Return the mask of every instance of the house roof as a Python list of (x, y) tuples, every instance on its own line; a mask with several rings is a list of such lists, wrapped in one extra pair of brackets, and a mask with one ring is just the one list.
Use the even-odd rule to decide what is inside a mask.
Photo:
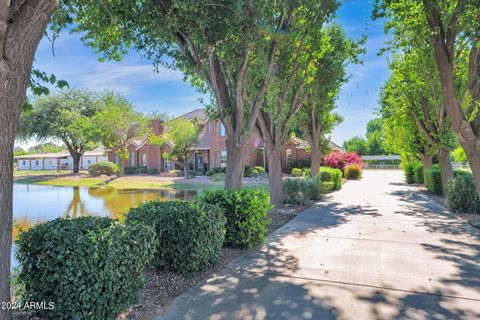
[[(297, 149), (305, 149), (310, 147), (307, 141), (304, 140), (297, 137), (291, 137), (289, 141), (293, 143), (297, 146), (294, 147)], [(329, 147), (333, 150), (343, 150), (340, 146), (331, 141), (329, 141)]]
[(185, 114), (181, 116), (181, 117), (192, 120), (197, 119), (201, 121), (202, 122), (207, 122), (208, 120), (208, 118), (203, 108), (198, 108)]
[[(63, 152), (53, 153), (41, 153), (24, 155), (20, 156), (16, 156), (15, 159), (28, 159), (49, 158), (63, 158), (70, 157), (70, 156), (69, 152), (65, 151), (61, 151)], [(105, 150), (103, 146), (100, 146), (95, 149), (90, 151), (86, 151), (83, 155), (84, 156), (98, 156), (105, 155)]]

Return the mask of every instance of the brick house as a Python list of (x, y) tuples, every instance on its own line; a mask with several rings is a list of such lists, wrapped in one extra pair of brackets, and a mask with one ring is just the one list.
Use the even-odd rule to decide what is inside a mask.
[[(203, 109), (197, 109), (183, 115), (182, 117), (196, 121), (201, 124), (202, 128), (198, 145), (191, 151), (190, 158), (190, 162), (194, 169), (199, 171), (208, 170), (215, 167), (222, 167), (226, 166), (226, 159), (227, 155), (225, 130), (220, 121), (215, 121), (208, 119)], [(169, 161), (163, 157), (163, 153), (169, 151), (168, 144), (161, 146), (149, 144), (146, 136), (144, 139), (133, 141), (128, 148), (130, 156), (127, 162), (126, 166), (137, 167), (146, 167), (150, 169), (155, 169), (160, 173), (165, 173), (176, 169), (180, 170), (182, 169), (178, 164), (173, 161)], [(307, 159), (311, 156), (308, 151), (308, 143), (298, 138), (292, 138), (284, 147), (282, 153), (282, 166), (285, 170), (289, 168), (289, 164), (294, 160)], [(259, 134), (255, 132), (252, 136), (250, 142), (251, 147), (247, 151), (246, 165), (251, 166), (264, 166), (266, 159), (264, 160), (262, 144)], [(161, 135), (164, 129), (161, 120), (153, 120), (151, 124), (152, 134)], [(108, 153), (108, 160), (117, 163), (119, 162), (119, 158), (111, 149)], [(335, 144), (333, 148), (339, 148)]]

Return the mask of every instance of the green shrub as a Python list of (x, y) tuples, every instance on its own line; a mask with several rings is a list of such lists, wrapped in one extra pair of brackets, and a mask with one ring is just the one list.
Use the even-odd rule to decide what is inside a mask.
[(131, 166), (129, 167), (125, 167), (124, 170), (124, 174), (128, 175), (137, 174), (146, 174), (147, 172), (147, 167), (143, 166), (141, 167)]
[(116, 173), (118, 169), (116, 164), (112, 162), (106, 161), (100, 161), (102, 162), (97, 162), (90, 165), (88, 169), (88, 172), (93, 175), (112, 175)]
[[(439, 195), (443, 195), (443, 189), (441, 179), (441, 171), (439, 167), (435, 165), (432, 169), (426, 170), (425, 171), (425, 176), (424, 174), (425, 179), (424, 183), (428, 190), (435, 194)], [(464, 177), (472, 175), (468, 172), (461, 170), (454, 170), (454, 178), (459, 177)]]
[(225, 174), (223, 173), (215, 173), (210, 175), (210, 179), (214, 182), (224, 181), (225, 179)]
[(17, 258), (21, 266), (19, 280), (24, 286), (23, 301), (54, 302), (54, 309), (48, 310), (38, 309), (34, 311), (44, 319), (115, 319), (120, 312), (127, 310), (129, 306), (137, 302), (138, 294), (144, 285), (143, 270), (152, 258), (156, 247), (155, 233), (151, 227), (142, 225), (123, 225), (109, 218), (91, 217), (85, 217), (76, 219), (58, 219), (38, 225), (22, 233), (17, 241)]
[(158, 172), (157, 168), (148, 168), (147, 171), (148, 174), (151, 175), (156, 175)]
[(301, 177), (302, 175), (302, 169), (298, 168), (293, 168), (291, 172), (292, 176), (297, 177)]
[(320, 167), (320, 168), (319, 172), (321, 181), (326, 182), (333, 182), (335, 187), (335, 191), (341, 189), (342, 183), (342, 177), (343, 175), (341, 170), (328, 167)]
[(360, 178), (362, 174), (362, 167), (358, 164), (351, 164), (346, 167), (345, 170), (344, 175), (345, 173), (345, 178), (351, 180), (356, 180)]
[(412, 162), (408, 162), (410, 163), (404, 163), (402, 166), (404, 170), (405, 180), (407, 184), (411, 184), (415, 183), (415, 178), (414, 163)]
[(255, 166), (254, 169), (258, 174), (263, 174), (265, 173), (265, 169), (263, 167), (259, 166)]
[(311, 159), (309, 158), (305, 158), (307, 159), (292, 160), (291, 165), (292, 168), (306, 168), (311, 166)]
[(414, 183), (419, 184), (424, 183), (424, 172), (422, 163), (418, 162), (413, 165), (413, 177)]
[(225, 173), (226, 172), (226, 168), (224, 167), (214, 167), (210, 170), (211, 174), (221, 173)]
[(476, 190), (472, 175), (468, 173), (458, 173), (455, 178), (450, 181), (447, 186), (446, 194), (447, 202), (450, 208), (453, 212), (473, 214), (477, 214), (480, 213), (480, 202)]
[(320, 200), (323, 192), (322, 183), (320, 175), (315, 175), (317, 176), (313, 176), (306, 178), (307, 182), (307, 186), (309, 190), (310, 199), (315, 200)]
[(246, 165), (244, 168), (244, 177), (253, 177), (257, 176), (256, 172), (254, 171), (253, 167)]
[(198, 201), (189, 202), (171, 201), (164, 202), (158, 201), (150, 201), (130, 210), (126, 217), (127, 224), (141, 223), (154, 227), (158, 241), (158, 247), (154, 260), (154, 265), (160, 269), (174, 271), (188, 276), (217, 263), (224, 238), (225, 217), (221, 208), (217, 206), (203, 203)]
[(189, 176), (192, 177), (196, 177), (198, 174), (198, 172), (194, 170), (189, 170)]
[(226, 232), (224, 245), (227, 246), (243, 248), (250, 248), (263, 242), (265, 238), (266, 230), (266, 226), (269, 221), (267, 214), (271, 207), (269, 203), (269, 196), (268, 192), (262, 189), (247, 188), (238, 190), (208, 190), (203, 192), (200, 198), (203, 202), (219, 205), (224, 211), (226, 219)]
[(439, 168), (431, 168), (433, 169), (429, 169), (425, 170), (425, 185), (429, 191), (433, 192), (434, 194), (441, 195), (443, 194), (441, 178), (441, 172)]
[(312, 197), (311, 190), (311, 185), (307, 180), (303, 179), (299, 179), (295, 178), (296, 179), (285, 179), (283, 182), (284, 202), (288, 204), (300, 205), (304, 205), (308, 203), (308, 199), (309, 201)]
[(327, 181), (323, 181), (322, 183), (321, 181), (321, 188), (323, 192), (331, 192), (335, 190), (335, 186), (336, 187), (334, 182)]
[(311, 169), (309, 168), (304, 168), (302, 171), (303, 178), (304, 177), (306, 178), (311, 177)]

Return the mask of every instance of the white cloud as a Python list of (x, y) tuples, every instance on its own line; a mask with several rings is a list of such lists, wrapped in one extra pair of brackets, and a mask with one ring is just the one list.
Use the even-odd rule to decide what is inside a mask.
[(122, 94), (127, 95), (138, 92), (138, 90), (148, 84), (155, 82), (159, 83), (174, 82), (181, 82), (183, 78), (183, 74), (179, 71), (164, 68), (160, 68), (158, 73), (154, 72), (154, 68), (151, 64), (145, 65), (127, 65), (112, 64), (108, 65), (103, 65), (94, 67), (91, 72), (76, 74), (75, 77), (78, 82), (79, 86), (94, 89), (110, 89)]

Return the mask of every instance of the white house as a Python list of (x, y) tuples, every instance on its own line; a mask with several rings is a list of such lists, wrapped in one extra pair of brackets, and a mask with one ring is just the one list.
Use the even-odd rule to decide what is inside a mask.
[[(60, 152), (58, 153), (52, 153), (32, 154), (14, 157), (17, 161), (17, 170), (69, 170), (73, 169), (73, 159), (68, 152)], [(107, 161), (107, 156), (103, 147), (99, 147), (94, 150), (85, 152), (80, 161), (80, 169), (85, 170), (93, 163), (103, 161)]]

